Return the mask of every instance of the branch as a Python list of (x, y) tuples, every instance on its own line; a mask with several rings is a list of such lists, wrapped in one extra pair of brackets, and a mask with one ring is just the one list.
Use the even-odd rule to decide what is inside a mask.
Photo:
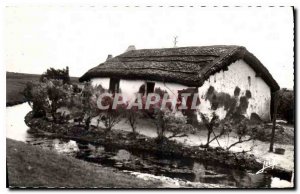
[(240, 143), (241, 143), (253, 140), (253, 137), (249, 137), (248, 139), (244, 140), (243, 141), (240, 137), (238, 141), (232, 144), (228, 147), (227, 146), (227, 150), (228, 150), (232, 147)]
[[(209, 141), (209, 143), (210, 143), (216, 139), (220, 137), (225, 133), (223, 132), (219, 133), (221, 134), (216, 135), (214, 134), (214, 138)], [(211, 132), (215, 133), (213, 131)]]
[(170, 138), (179, 137), (187, 137), (189, 135), (185, 134), (180, 134), (182, 135), (178, 134), (174, 134), (168, 137), (170, 140)]

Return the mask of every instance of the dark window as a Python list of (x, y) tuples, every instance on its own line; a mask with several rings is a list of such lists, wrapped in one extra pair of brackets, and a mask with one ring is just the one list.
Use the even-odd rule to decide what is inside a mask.
[(145, 84), (144, 84), (140, 86), (138, 93), (142, 94), (143, 96), (145, 93), (145, 89), (146, 91), (145, 86)]
[(115, 93), (119, 92), (119, 87), (120, 79), (114, 78), (110, 78), (109, 91), (113, 93)]
[(146, 95), (150, 93), (153, 93), (154, 92), (154, 88), (155, 84), (154, 82), (148, 82), (146, 83), (147, 85), (146, 89), (147, 87)]
[(252, 77), (248, 76), (248, 83), (250, 87), (251, 85), (251, 78)]

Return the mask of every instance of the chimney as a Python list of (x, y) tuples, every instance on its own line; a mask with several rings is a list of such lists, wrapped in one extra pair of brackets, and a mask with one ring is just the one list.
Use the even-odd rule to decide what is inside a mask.
[(130, 45), (127, 49), (126, 52), (134, 50), (136, 50), (135, 46), (134, 45)]
[(113, 55), (109, 54), (106, 60), (106, 61), (112, 58), (112, 56)]

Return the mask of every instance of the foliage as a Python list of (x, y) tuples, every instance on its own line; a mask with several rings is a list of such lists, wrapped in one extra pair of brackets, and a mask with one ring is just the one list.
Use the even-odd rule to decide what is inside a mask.
[(67, 65), (66, 69), (58, 69), (50, 68), (46, 70), (46, 72), (41, 75), (40, 80), (42, 82), (44, 82), (46, 80), (62, 80), (64, 84), (67, 83), (69, 84), (70, 82), (69, 69)]
[(99, 112), (97, 106), (97, 100), (95, 96), (95, 89), (91, 84), (87, 82), (81, 90), (80, 92), (74, 92), (75, 91), (79, 91), (78, 89), (74, 90), (70, 98), (69, 97), (68, 102), (67, 104), (68, 108), (72, 110), (71, 113), (74, 119), (74, 121), (78, 122), (79, 124), (84, 123), (85, 129), (88, 130), (91, 122), (91, 119), (96, 116)]
[[(205, 147), (209, 147), (209, 145), (212, 141), (216, 140), (218, 143), (220, 147), (224, 147), (228, 150), (234, 146), (235, 146), (244, 142), (251, 141), (258, 138), (262, 131), (264, 131), (263, 126), (263, 124), (257, 125), (259, 124), (251, 124), (250, 120), (244, 117), (239, 117), (241, 118), (237, 120), (231, 117), (227, 117), (224, 119), (220, 121), (217, 115), (213, 112), (212, 118), (209, 121), (209, 118), (205, 115), (201, 113), (200, 114), (202, 120), (208, 131), (207, 143), (206, 143)], [(218, 138), (220, 138), (221, 137), (227, 137), (227, 142), (229, 142), (229, 138), (234, 136), (237, 140), (231, 144), (229, 145), (223, 146), (218, 142)], [(210, 138), (211, 134), (215, 135), (214, 136), (211, 140)], [(218, 131), (218, 134), (214, 133)]]
[[(173, 107), (171, 102), (167, 102), (165, 107), (162, 107), (163, 101), (163, 96), (168, 92), (157, 87), (153, 92), (157, 94), (161, 97), (160, 98), (155, 104), (151, 104), (149, 108), (150, 109), (143, 109), (144, 113), (150, 117), (155, 124), (156, 125), (157, 135), (157, 139), (160, 141), (165, 139), (168, 138), (168, 139), (176, 137), (182, 137), (187, 136), (187, 133), (193, 131), (193, 127), (191, 125), (187, 124), (187, 117), (177, 110), (177, 106)], [(143, 108), (144, 108), (146, 103), (147, 96), (142, 97)], [(171, 133), (170, 137), (166, 137), (166, 133), (167, 131)], [(155, 99), (151, 99), (152, 101)], [(155, 98), (154, 96), (151, 97)]]
[(278, 115), (279, 117), (288, 121), (288, 123), (294, 123), (294, 106), (295, 108), (294, 101), (294, 91), (292, 90), (282, 89), (279, 91), (278, 106)]
[(168, 132), (171, 132), (171, 135), (167, 138), (182, 137), (187, 136), (187, 133), (195, 131), (192, 125), (188, 124), (187, 123), (187, 116), (184, 116), (181, 111), (173, 112), (168, 110), (164, 112), (163, 117), (163, 122)]
[[(111, 129), (118, 123), (119, 123), (123, 115), (126, 108), (126, 104), (125, 103), (121, 104), (118, 104), (116, 108), (114, 110), (113, 105), (114, 95), (112, 96), (107, 96), (103, 97), (101, 102), (103, 106), (108, 106), (108, 108), (104, 110), (100, 110), (99, 108), (100, 114), (100, 120), (104, 125), (106, 129), (107, 132), (112, 130)], [(122, 101), (121, 97), (119, 97), (118, 101)]]
[[(212, 117), (209, 121), (209, 118), (207, 116), (202, 113), (200, 113), (201, 118), (206, 128), (208, 133), (207, 136), (207, 142), (205, 146), (205, 147), (209, 147), (209, 145), (212, 141), (217, 140), (217, 138), (223, 135), (224, 135), (225, 132), (222, 130), (218, 136), (214, 134), (214, 129), (219, 126), (219, 121), (220, 123), (219, 117), (213, 111)], [(213, 132), (214, 138), (210, 139), (210, 137)], [(225, 129), (224, 127), (223, 129)]]
[(65, 85), (62, 81), (58, 80), (44, 80), (44, 82), (36, 83), (28, 82), (23, 92), (23, 94), (28, 101), (29, 105), (32, 107), (33, 113), (35, 117), (39, 117), (46, 116), (47, 113), (50, 113), (53, 119), (56, 120), (56, 116), (55, 114), (58, 108), (62, 106), (66, 103), (66, 99), (67, 99), (71, 92), (71, 90), (70, 85)]
[(143, 114), (142, 113), (137, 107), (132, 107), (128, 109), (126, 109), (125, 113), (125, 117), (130, 126), (131, 126), (133, 135), (135, 136), (137, 132), (136, 131), (137, 124), (138, 118), (142, 117)]
[(232, 132), (237, 139), (237, 141), (236, 141), (230, 145), (228, 145), (226, 149), (228, 150), (234, 146), (238, 144), (256, 139), (260, 131), (261, 131), (264, 129), (260, 126), (262, 125), (251, 125), (249, 119), (245, 118), (239, 122), (235, 123), (231, 122), (228, 122), (228, 120), (225, 121), (227, 125), (226, 124), (227, 129), (229, 127), (234, 129), (233, 131), (229, 130), (227, 131), (228, 137), (229, 139), (229, 133)]

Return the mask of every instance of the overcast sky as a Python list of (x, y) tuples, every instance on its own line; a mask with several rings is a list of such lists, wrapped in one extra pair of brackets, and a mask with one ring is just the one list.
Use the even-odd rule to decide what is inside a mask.
[(106, 60), (108, 54), (115, 56), (124, 52), (129, 45), (135, 45), (137, 49), (152, 48), (162, 48), (173, 47), (174, 36), (178, 36), (178, 46), (228, 45), (243, 45), (258, 58), (268, 69), (281, 87), (293, 88), (293, 13), (291, 7), (277, 8), (233, 8), (200, 8), (192, 8), (188, 7), (182, 8), (160, 8), (110, 7), (72, 6), (22, 7), (6, 7), (4, 28), (5, 42), (5, 63), (8, 71), (42, 74), (48, 67), (61, 68), (69, 66), (71, 76), (80, 76), (88, 70)]

